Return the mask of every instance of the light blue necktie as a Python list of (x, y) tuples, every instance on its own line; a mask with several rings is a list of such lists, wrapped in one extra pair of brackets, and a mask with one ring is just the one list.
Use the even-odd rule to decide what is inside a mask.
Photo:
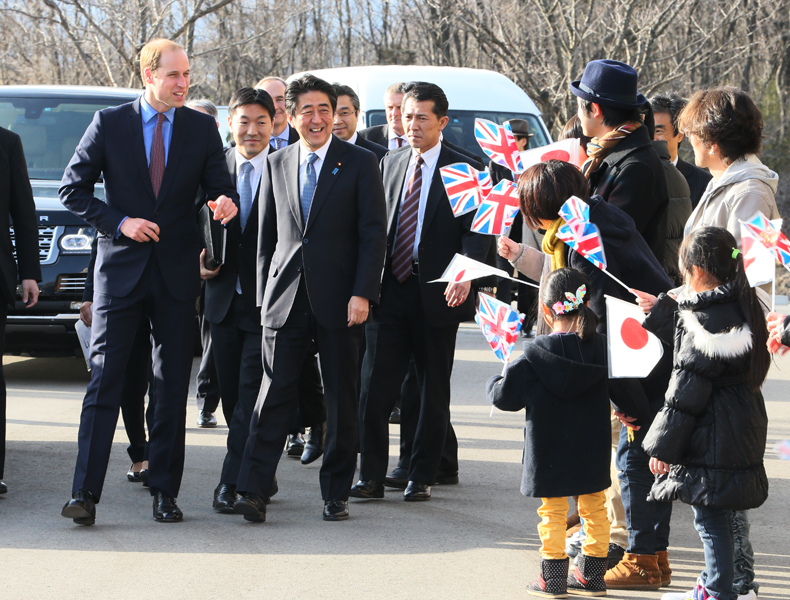
[(272, 137), (270, 141), (275, 151), (280, 149), (281, 148), (284, 141), (282, 138), (276, 137)]
[(318, 158), (317, 154), (313, 153), (309, 153), (307, 158), (306, 173), (303, 181), (302, 181), (300, 197), (302, 212), (303, 225), (305, 225), (308, 217), (316, 186), (316, 177), (315, 170), (313, 165)]
[(241, 175), (239, 181), (239, 193), (241, 213), (241, 226), (243, 231), (246, 226), (252, 207), (252, 198), (251, 173), (253, 169), (253, 165), (249, 161), (245, 161), (241, 166)]

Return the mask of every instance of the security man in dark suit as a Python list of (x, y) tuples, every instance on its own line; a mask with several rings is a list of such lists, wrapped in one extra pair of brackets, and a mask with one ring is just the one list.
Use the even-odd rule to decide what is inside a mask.
[(327, 420), (325, 451), (320, 477), (324, 520), (348, 519), (348, 495), (354, 475), (358, 445), (358, 357), (371, 302), (377, 303), (386, 247), (386, 213), (381, 179), (374, 154), (331, 135), (337, 99), (331, 84), (308, 74), (289, 83), (285, 99), (290, 123), (300, 133), (301, 141), (268, 157), (269, 186), (261, 191), (258, 274), (268, 273), (264, 286), (261, 278), (264, 349), (264, 376), (251, 425), (237, 487), (242, 496), (234, 505), (237, 513), (252, 521), (265, 521), (265, 501), (272, 493), (274, 477), (287, 432), (290, 415), (297, 400), (297, 386), (303, 364), (313, 344), (317, 344), (324, 383)]
[(373, 142), (359, 135), (357, 128), (360, 105), (359, 97), (350, 86), (335, 83), (334, 87), (337, 98), (337, 109), (335, 113), (333, 131), (334, 135), (343, 140), (361, 147), (374, 153), (379, 162), (387, 152), (387, 148), (381, 144)]
[[(90, 525), (95, 522), (95, 504), (100, 500), (120, 406), (125, 368), (141, 315), (149, 317), (153, 338), (154, 394), (157, 409), (149, 436), (149, 484), (153, 500), (153, 516), (159, 522), (180, 522), (184, 516), (175, 503), (183, 472), (186, 406), (194, 345), (195, 307), (200, 290), (199, 265), (200, 243), (194, 202), (200, 185), (206, 193), (215, 218), (228, 224), (237, 213), (237, 196), (228, 174), (221, 141), (214, 119), (183, 106), (189, 86), (190, 66), (183, 48), (170, 40), (158, 39), (145, 44), (140, 55), (141, 75), (147, 86), (143, 95), (134, 102), (96, 112), (65, 171), (60, 190), (60, 200), (72, 212), (100, 231), (94, 279), (93, 321), (90, 356), (92, 371), (82, 410), (79, 433), (79, 447), (71, 499), (60, 513), (78, 524)], [(103, 175), (105, 202), (94, 196), (94, 185)]]
[(460, 253), (480, 261), (485, 260), (490, 248), (490, 238), (470, 231), (473, 214), (454, 217), (441, 179), (440, 168), (466, 159), (440, 142), (441, 131), (447, 124), (448, 101), (440, 87), (430, 83), (416, 82), (411, 84), (403, 102), (403, 123), (411, 149), (390, 154), (381, 162), (388, 213), (388, 249), (382, 284), (382, 300), (366, 330), (367, 346), (362, 375), (363, 387), (360, 399), (363, 427), (361, 439), (360, 481), (352, 488), (352, 497), (383, 498), (389, 448), (388, 419), (413, 355), (420, 384), (419, 416), (409, 468), (408, 483), (403, 497), (407, 500), (428, 500), (438, 471), (449, 421), (450, 399), (450, 381), (457, 329), (460, 322), (473, 318), (475, 304), (470, 282), (450, 284), (445, 288), (427, 282), (439, 278), (455, 254)]
[[(6, 388), (2, 368), (2, 357), (4, 350), (5, 328), (9, 306), (13, 307), (16, 303), (17, 283), (21, 283), (21, 301), (27, 308), (34, 306), (38, 302), (39, 290), (37, 283), (42, 279), (39, 258), (37, 217), (20, 135), (0, 127), (0, 218), (2, 222), (0, 229), (0, 266), (3, 278), (3, 297), (0, 301), (0, 494), (7, 493), (7, 485), (2, 480), (4, 474), (6, 427)], [(14, 230), (14, 243), (11, 239), (12, 225)], [(12, 249), (16, 249), (16, 258), (12, 253)]]

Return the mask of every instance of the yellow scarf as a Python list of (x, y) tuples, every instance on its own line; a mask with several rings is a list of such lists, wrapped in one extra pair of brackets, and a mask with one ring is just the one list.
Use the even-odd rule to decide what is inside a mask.
[(542, 251), (551, 257), (551, 271), (565, 267), (565, 243), (556, 236), (557, 230), (566, 223), (563, 218), (559, 217), (553, 221), (545, 233), (542, 244)]

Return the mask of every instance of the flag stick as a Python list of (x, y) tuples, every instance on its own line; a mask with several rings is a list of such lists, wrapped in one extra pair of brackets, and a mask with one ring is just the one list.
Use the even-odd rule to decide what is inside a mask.
[(601, 269), (601, 270), (630, 293), (637, 297), (638, 299), (638, 296), (634, 293), (630, 287), (625, 284), (620, 280), (612, 274), (605, 269)]
[(772, 286), (771, 307), (771, 312), (775, 312), (775, 307), (776, 297), (775, 293), (776, 287), (776, 277), (775, 275), (772, 281)]
[[(501, 373), (501, 377), (504, 377), (505, 375), (508, 363), (506, 362), (505, 362)], [(493, 417), (494, 409), (495, 408), (493, 404), (492, 405), (491, 410), (489, 416), (489, 417)]]

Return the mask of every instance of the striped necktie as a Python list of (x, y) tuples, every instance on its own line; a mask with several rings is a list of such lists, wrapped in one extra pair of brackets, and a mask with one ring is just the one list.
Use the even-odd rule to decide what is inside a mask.
[(155, 198), (158, 197), (162, 181), (165, 168), (165, 154), (162, 131), (163, 122), (165, 118), (165, 114), (159, 113), (157, 116), (157, 121), (154, 132), (150, 154), (149, 171)]
[(392, 273), (401, 284), (412, 274), (412, 263), (422, 185), (422, 166), (424, 162), (422, 156), (418, 156), (412, 175), (407, 185), (407, 190), (401, 206), (396, 240), (392, 257)]

